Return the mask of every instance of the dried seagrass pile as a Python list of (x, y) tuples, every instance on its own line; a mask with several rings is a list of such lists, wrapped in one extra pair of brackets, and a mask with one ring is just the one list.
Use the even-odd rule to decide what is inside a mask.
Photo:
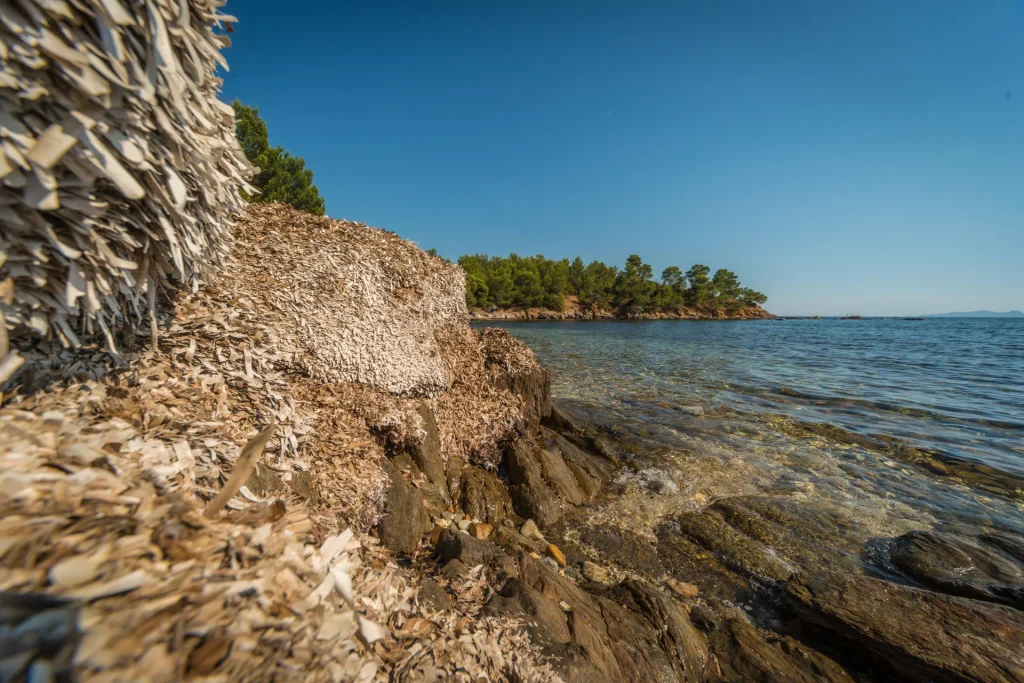
[[(215, 267), (226, 252), (231, 215), (243, 204), (238, 193), (251, 169), (235, 140), (232, 109), (217, 99), (220, 83), (214, 69), (226, 65), (220, 51), (230, 40), (215, 29), (234, 19), (218, 12), (222, 0), (148, 0), (126, 4), (121, 0), (4, 0), (0, 12), (0, 331), (9, 328), (13, 336), (55, 337), (66, 346), (77, 346), (81, 334), (102, 334), (110, 350), (115, 348), (115, 327), (146, 322), (155, 306), (157, 290), (172, 279), (182, 284)], [(0, 343), (0, 382), (8, 378), (20, 364), (4, 333)]]
[(296, 351), (295, 360), (318, 386), (331, 386), (337, 401), (354, 408), (367, 422), (389, 429), (401, 428), (393, 415), (416, 415), (413, 402), (395, 396), (430, 396), (439, 424), (445, 458), (456, 456), (493, 468), (497, 460), (496, 446), (514, 434), (522, 421), (521, 403), (496, 381), (495, 374), (524, 374), (539, 367), (531, 350), (505, 333), (480, 336), (466, 325), (464, 275), (460, 267), (430, 255), (394, 234), (358, 223), (308, 215), (280, 203), (250, 206), (236, 226), (234, 250), (216, 285), (259, 312), (259, 320), (281, 337), (281, 343)]
[(290, 322), (285, 331), (304, 352), (303, 362), (313, 378), (327, 382), (356, 382), (397, 394), (431, 397), (448, 388), (453, 380), (446, 374), (438, 337), (453, 327), (465, 328), (465, 277), (460, 267), (430, 255), (392, 233), (351, 222), (302, 214), (282, 205), (254, 206), (238, 229), (244, 239), (228, 275), (270, 295), (266, 307)]
[[(58, 671), (69, 666), (87, 680), (172, 680), (207, 677), (211, 680), (507, 680), (555, 680), (517, 624), (478, 616), (491, 591), (482, 569), (455, 585), (437, 577), (456, 597), (452, 609), (434, 612), (420, 598), (422, 570), (402, 569), (366, 530), (380, 519), (387, 480), (380, 467), (388, 434), (415, 441), (420, 431), (413, 400), (365, 384), (314, 380), (306, 364), (310, 356), (294, 331), (295, 323), (318, 309), (267, 305), (289, 291), (255, 276), (271, 244), (284, 262), (312, 261), (333, 251), (327, 241), (344, 231), (373, 229), (336, 222), (319, 243), (288, 239), (270, 243), (261, 230), (289, 234), (311, 218), (287, 206), (251, 206), (236, 226), (235, 248), (224, 270), (195, 292), (179, 291), (162, 319), (156, 351), (144, 339), (120, 338), (123, 366), (111, 367), (98, 345), (66, 350), (55, 341), (34, 345), (0, 412), (0, 591), (70, 599), (36, 615), (33, 636), (48, 643), (73, 608), (82, 634), (70, 664), (62, 647), (21, 650), (25, 665)], [(445, 456), (482, 459), (519, 426), (522, 408), (494, 374), (536, 370), (532, 352), (505, 335), (479, 335), (462, 322), (436, 341), (451, 387), (432, 399)], [(364, 252), (367, 260), (388, 259), (391, 237)], [(270, 424), (274, 429), (254, 459), (247, 449)], [(204, 515), (227, 492), (225, 509)]]

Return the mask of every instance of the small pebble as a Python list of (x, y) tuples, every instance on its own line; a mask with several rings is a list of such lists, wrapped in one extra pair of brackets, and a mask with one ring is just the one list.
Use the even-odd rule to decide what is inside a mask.
[(493, 527), (492, 525), (480, 522), (474, 522), (470, 528), (471, 534), (480, 540), (484, 540), (488, 538), (493, 531)]
[(682, 597), (687, 598), (696, 598), (699, 594), (699, 590), (695, 585), (670, 578), (667, 583), (672, 590)]
[(540, 531), (536, 524), (532, 519), (528, 519), (520, 528), (520, 533), (524, 536), (538, 540), (545, 540), (543, 535)]
[(549, 544), (546, 549), (547, 555), (556, 561), (559, 566), (565, 566), (566, 562), (566, 558), (560, 549), (554, 544)]
[(471, 524), (471, 521), (467, 519), (463, 519), (458, 522), (457, 526), (460, 531), (468, 531)]
[(601, 566), (589, 561), (584, 561), (582, 565), (582, 573), (587, 579), (596, 583), (605, 584), (610, 583), (611, 579), (608, 570)]

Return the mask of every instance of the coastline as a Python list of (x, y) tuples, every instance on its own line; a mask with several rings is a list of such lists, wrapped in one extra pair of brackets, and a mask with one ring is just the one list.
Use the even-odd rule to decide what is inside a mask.
[(468, 317), (469, 321), (536, 321), (641, 320), (773, 320), (778, 317), (755, 304), (748, 305), (737, 311), (730, 312), (720, 307), (682, 307), (673, 311), (640, 312), (636, 311), (624, 312), (581, 306), (575, 301), (575, 297), (567, 297), (564, 309), (560, 312), (551, 309), (514, 307), (504, 308), (493, 312), (476, 309), (469, 311)]
[[(0, 553), (0, 588), (52, 600), (89, 594), (81, 652), (74, 661), (80, 676), (161, 680), (161, 672), (179, 670), (228, 678), (255, 665), (283, 680), (296, 672), (353, 681), (362, 672), (395, 678), (409, 673), (527, 681), (592, 681), (889, 680), (1005, 680), (1024, 660), (1001, 644), (1024, 629), (1020, 588), (1007, 578), (1024, 556), (1019, 539), (999, 532), (973, 538), (911, 527), (893, 535), (893, 559), (905, 574), (891, 582), (864, 573), (854, 559), (871, 542), (870, 531), (819, 499), (740, 494), (701, 499), (643, 525), (663, 481), (652, 474), (666, 452), (646, 434), (594, 419), (577, 405), (552, 403), (551, 376), (527, 346), (501, 329), (470, 328), (460, 272), (388, 232), (300, 213), (280, 205), (253, 205), (236, 228), (231, 265), (196, 292), (180, 291), (160, 322), (155, 348), (130, 328), (122, 331), (125, 369), (99, 368), (101, 355), (23, 347), (30, 370), (0, 410), (0, 435), (14, 447), (0, 453), (7, 484), (0, 505), (14, 552)], [(946, 571), (942, 557), (964, 554), (984, 568), (966, 578)], [(71, 547), (67, 531), (80, 531), (83, 503), (90, 519), (129, 520), (95, 528)], [(671, 317), (652, 313), (639, 319), (727, 319), (722, 311), (683, 311)], [(548, 320), (638, 319), (579, 309)], [(543, 311), (476, 320), (538, 320)], [(230, 591), (205, 597), (213, 575)], [(742, 476), (742, 466), (731, 461), (723, 476)], [(954, 647), (956, 638), (971, 638), (971, 653)], [(775, 317), (759, 308), (740, 320)], [(116, 662), (103, 654), (114, 646), (125, 650)], [(173, 608), (172, 617), (151, 621), (150, 615)], [(699, 420), (703, 411), (676, 409)], [(78, 368), (72, 383), (62, 373)]]

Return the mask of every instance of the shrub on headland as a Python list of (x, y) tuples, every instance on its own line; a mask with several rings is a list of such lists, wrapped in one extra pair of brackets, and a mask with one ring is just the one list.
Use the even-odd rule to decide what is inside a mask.
[(751, 305), (764, 303), (768, 300), (764, 294), (742, 286), (736, 274), (726, 269), (720, 269), (711, 276), (708, 266), (696, 264), (684, 274), (678, 266), (670, 266), (662, 272), (660, 280), (654, 280), (652, 268), (637, 255), (630, 255), (622, 269), (595, 260), (585, 266), (581, 258), (553, 260), (541, 256), (523, 257), (513, 254), (508, 257), (489, 257), (484, 254), (462, 255), (457, 261), (466, 273), (466, 298), (468, 308), (490, 309), (513, 306), (545, 308), (561, 312), (565, 296), (575, 296), (582, 305), (600, 309), (669, 311), (685, 306), (722, 308), (728, 311), (735, 311)]
[(250, 182), (259, 192), (245, 197), (250, 201), (260, 203), (284, 203), (311, 214), (321, 216), (325, 214), (325, 202), (313, 181), (313, 172), (305, 167), (305, 159), (294, 156), (280, 146), (274, 147), (269, 146), (267, 123), (259, 114), (258, 108), (246, 106), (236, 99), (232, 105), (235, 113), (236, 135), (249, 162), (259, 168), (259, 172)]

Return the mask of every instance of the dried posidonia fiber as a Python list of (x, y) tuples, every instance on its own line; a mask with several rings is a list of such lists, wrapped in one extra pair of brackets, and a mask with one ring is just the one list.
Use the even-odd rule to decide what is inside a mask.
[(0, 330), (0, 382), (10, 376), (21, 362), (7, 339), (55, 336), (65, 345), (76, 346), (82, 333), (103, 334), (112, 351), (116, 326), (150, 324), (158, 288), (187, 282), (216, 265), (226, 252), (231, 217), (244, 204), (239, 192), (252, 170), (235, 139), (232, 109), (218, 100), (217, 66), (227, 67), (220, 50), (230, 44), (222, 32), (234, 18), (218, 13), (223, 1), (203, 0), (0, 0)]

